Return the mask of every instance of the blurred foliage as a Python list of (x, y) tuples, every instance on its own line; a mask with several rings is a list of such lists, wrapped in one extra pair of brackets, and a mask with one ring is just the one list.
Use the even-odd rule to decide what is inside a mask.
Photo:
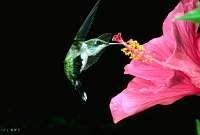
[(196, 122), (197, 130), (197, 135), (200, 135), (200, 122), (197, 118)]

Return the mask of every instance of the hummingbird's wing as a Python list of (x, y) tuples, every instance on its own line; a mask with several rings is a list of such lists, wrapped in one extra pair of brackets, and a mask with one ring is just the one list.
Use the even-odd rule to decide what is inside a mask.
[(102, 40), (106, 42), (110, 42), (112, 35), (111, 33), (105, 33), (103, 34), (96, 39), (98, 39)]
[(83, 72), (81, 71), (86, 70), (98, 61), (101, 56), (105, 50), (106, 47), (109, 46), (109, 41), (111, 40), (112, 36), (112, 34), (110, 33), (106, 33), (102, 35), (97, 38), (93, 39), (91, 39), (85, 42), (85, 45), (88, 45), (84, 48), (85, 50), (81, 52), (82, 64), (82, 66), (80, 72)]
[(75, 37), (74, 40), (83, 41), (84, 41), (88, 33), (90, 28), (91, 28), (92, 23), (94, 19), (94, 17), (98, 8), (100, 1), (101, 0), (98, 0), (91, 11), (90, 11), (89, 15), (88, 15), (80, 28)]

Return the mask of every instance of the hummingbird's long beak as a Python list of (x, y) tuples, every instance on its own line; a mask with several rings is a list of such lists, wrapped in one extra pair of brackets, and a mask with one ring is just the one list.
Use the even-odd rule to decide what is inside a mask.
[(109, 43), (109, 45), (124, 45), (121, 43)]

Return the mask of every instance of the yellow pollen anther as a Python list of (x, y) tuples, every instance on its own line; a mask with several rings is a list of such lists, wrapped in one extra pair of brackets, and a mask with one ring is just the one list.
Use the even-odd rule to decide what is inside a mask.
[(133, 59), (135, 56), (132, 52), (130, 58), (131, 59)]
[(126, 52), (125, 55), (130, 55), (131, 54), (130, 50), (129, 52)]
[(151, 57), (150, 52), (148, 49), (146, 53), (145, 51), (144, 46), (139, 44), (136, 40), (130, 39), (131, 40), (127, 41), (127, 45), (126, 48), (121, 49), (121, 51), (125, 53), (125, 55), (128, 55), (130, 59), (137, 60), (135, 61), (139, 60), (144, 63), (152, 63), (152, 55)]
[(137, 49), (132, 50), (135, 52), (136, 52), (140, 51)]

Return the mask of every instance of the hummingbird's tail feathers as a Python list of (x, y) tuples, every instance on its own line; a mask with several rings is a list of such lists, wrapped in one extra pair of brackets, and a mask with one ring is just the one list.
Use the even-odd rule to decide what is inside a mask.
[(76, 35), (74, 40), (78, 40), (81, 41), (85, 40), (86, 37), (91, 27), (92, 23), (94, 19), (94, 17), (98, 8), (99, 4), (101, 0), (98, 0), (91, 11), (90, 11), (89, 15), (88, 15), (83, 23), (80, 28)]
[(77, 80), (76, 79), (75, 85), (75, 89), (78, 93), (83, 101), (86, 102), (87, 100), (87, 95), (83, 88), (81, 81)]
[(112, 38), (112, 34), (110, 33), (105, 33), (98, 37), (98, 39), (99, 39), (109, 43), (110, 42)]

